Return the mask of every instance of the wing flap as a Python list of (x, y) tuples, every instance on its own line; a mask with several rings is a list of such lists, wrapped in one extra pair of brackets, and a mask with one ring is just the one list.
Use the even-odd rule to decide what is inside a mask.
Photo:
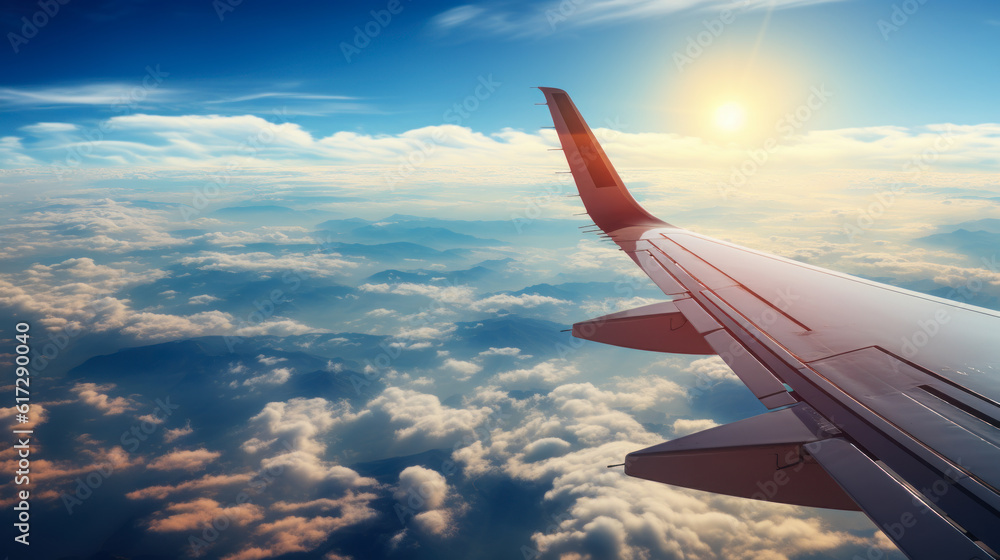
[[(981, 418), (972, 417), (948, 402), (936, 398), (924, 388), (940, 383), (939, 379), (919, 370), (888, 353), (876, 348), (868, 348), (809, 363), (810, 367), (834, 382), (841, 388), (910, 436), (935, 450), (957, 466), (959, 472), (965, 473), (992, 487), (995, 492), (1000, 486), (1000, 449), (995, 442), (1000, 442), (1000, 429)], [(987, 494), (986, 499), (992, 499), (995, 507), (1000, 507), (1000, 501)], [(963, 422), (961, 415), (968, 417)]]
[(887, 536), (913, 560), (961, 559), (972, 560), (986, 560), (993, 556), (961, 530), (950, 523), (918, 495), (911, 491), (888, 472), (847, 441), (838, 437), (806, 444), (805, 448)]
[(811, 421), (806, 411), (789, 408), (757, 416), (696, 433), (628, 454), (625, 463), (625, 474), (678, 486), (765, 501), (838, 509), (857, 510), (858, 506), (817, 463), (802, 450), (803, 445), (831, 436)]
[(603, 316), (573, 325), (572, 334), (578, 338), (629, 348), (651, 351), (702, 355), (713, 354), (714, 350), (678, 309), (674, 302), (663, 302)]
[(739, 342), (724, 330), (717, 330), (704, 336), (711, 346), (723, 359), (737, 375), (740, 379), (763, 404), (771, 409), (797, 403), (796, 399), (788, 393), (783, 383), (774, 376), (772, 372), (751, 354), (747, 352)]
[(633, 258), (642, 269), (659, 288), (667, 295), (679, 295), (688, 293), (687, 289), (682, 285), (647, 251), (637, 251), (632, 254)]

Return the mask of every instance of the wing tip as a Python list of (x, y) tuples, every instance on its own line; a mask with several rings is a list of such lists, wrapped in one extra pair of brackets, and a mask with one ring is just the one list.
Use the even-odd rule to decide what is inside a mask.
[(561, 145), (588, 213), (598, 226), (606, 233), (634, 226), (646, 228), (674, 227), (651, 214), (632, 197), (592, 131), (566, 91), (558, 88), (535, 86), (545, 95)]

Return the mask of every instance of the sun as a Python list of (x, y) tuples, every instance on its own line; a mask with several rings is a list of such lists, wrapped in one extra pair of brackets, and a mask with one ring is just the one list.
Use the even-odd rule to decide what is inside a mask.
[(743, 128), (746, 118), (745, 112), (743, 108), (739, 103), (729, 102), (719, 107), (715, 113), (715, 123), (717, 127), (727, 132), (735, 132)]

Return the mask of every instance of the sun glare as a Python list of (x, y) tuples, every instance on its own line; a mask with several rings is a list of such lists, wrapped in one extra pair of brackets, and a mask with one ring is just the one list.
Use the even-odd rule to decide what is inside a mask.
[(739, 103), (731, 102), (721, 106), (716, 110), (715, 117), (715, 123), (718, 128), (728, 132), (734, 132), (739, 130), (744, 127), (746, 115), (743, 108)]

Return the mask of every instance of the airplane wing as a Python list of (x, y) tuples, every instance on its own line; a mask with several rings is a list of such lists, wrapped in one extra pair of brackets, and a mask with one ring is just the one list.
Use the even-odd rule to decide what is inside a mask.
[(672, 300), (575, 324), (573, 336), (625, 347), (664, 352), (719, 355), (770, 412), (632, 452), (625, 459), (625, 474), (655, 481), (753, 499), (819, 507), (862, 510), (910, 559), (999, 559), (1000, 543), (1000, 314), (797, 262), (715, 239), (666, 223), (648, 213), (632, 197), (566, 91), (541, 87), (585, 209), (594, 221)]

